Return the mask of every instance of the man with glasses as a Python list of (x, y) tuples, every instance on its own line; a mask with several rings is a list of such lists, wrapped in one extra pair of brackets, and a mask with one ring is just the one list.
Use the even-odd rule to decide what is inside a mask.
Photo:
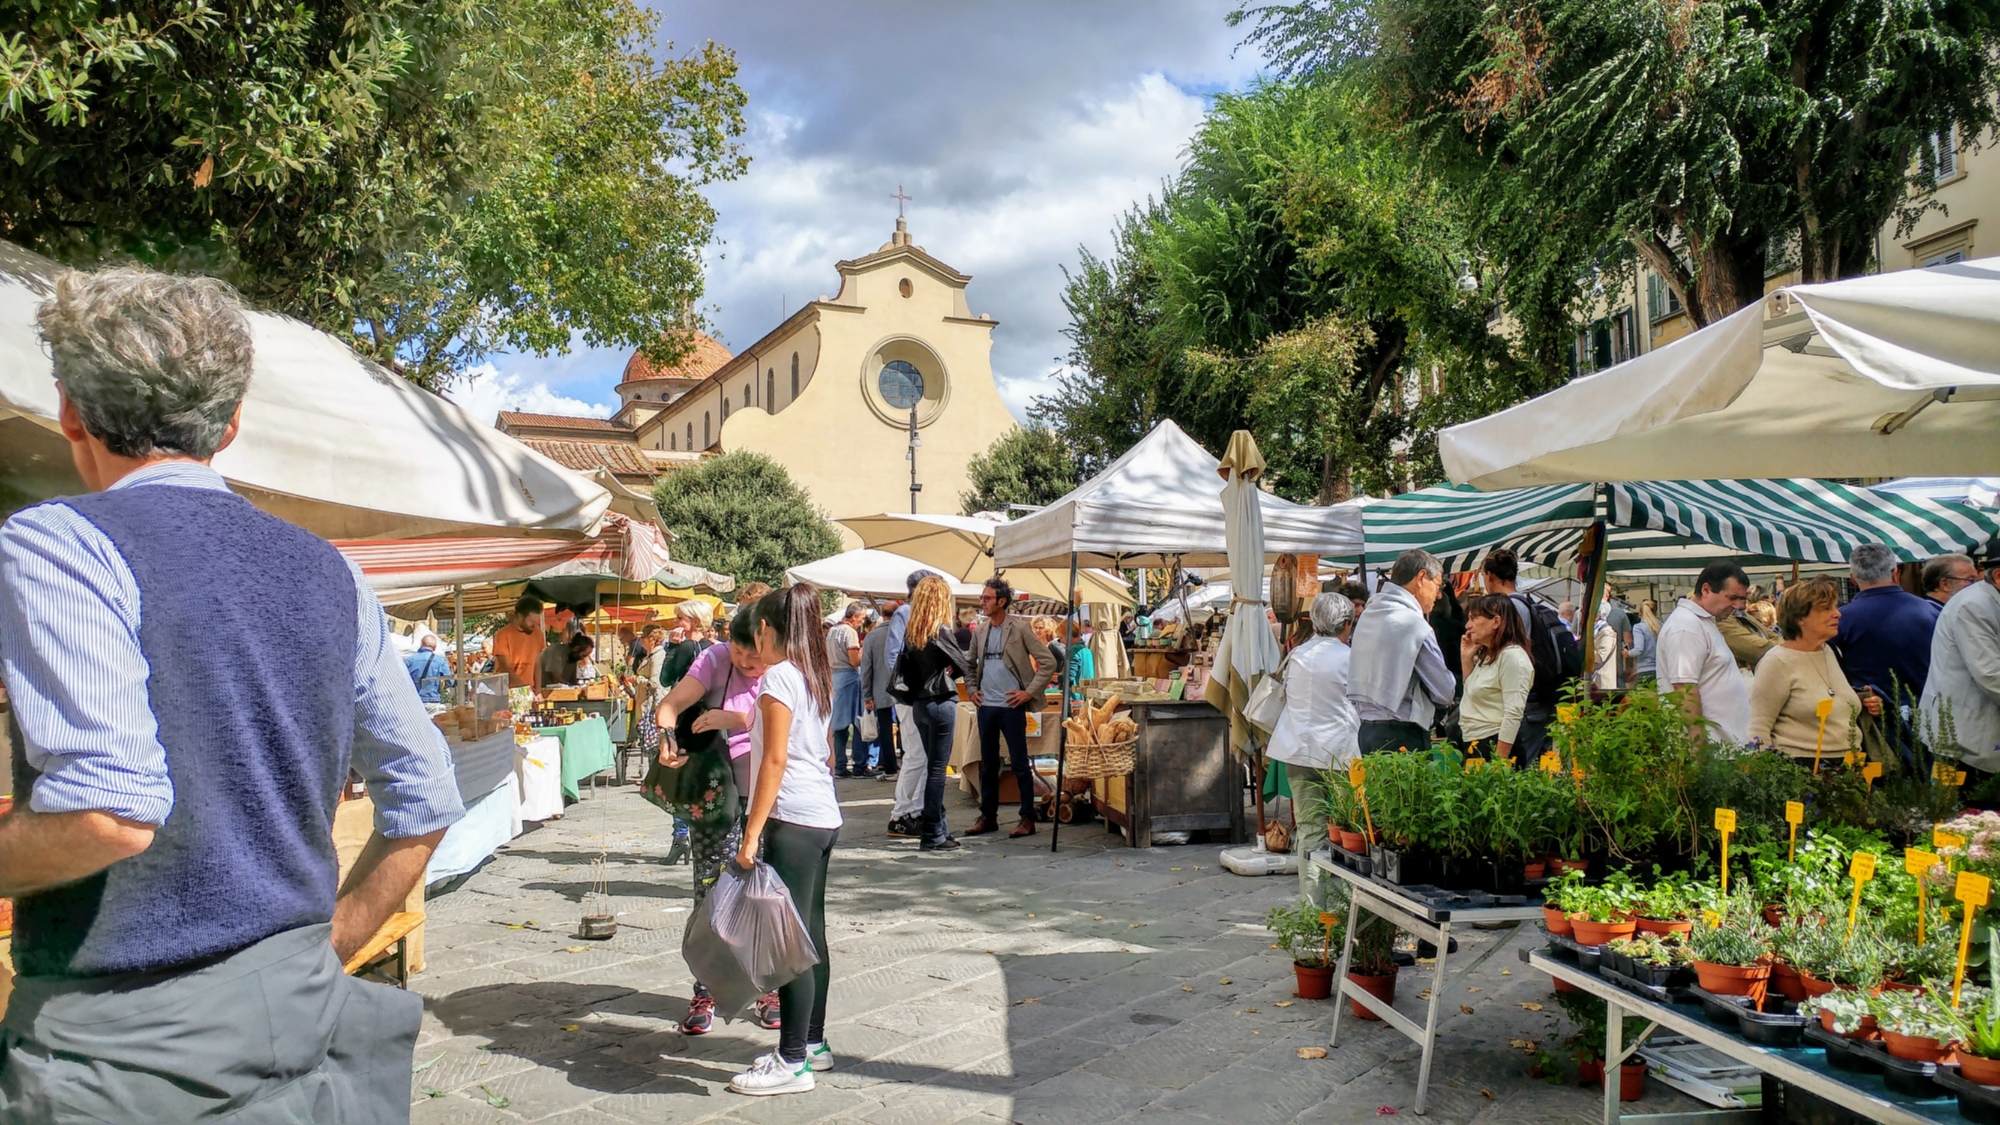
[(1924, 564), (1921, 574), (1922, 595), (1942, 607), (1961, 591), (1979, 582), (1981, 573), (1968, 554), (1949, 553), (1932, 558)]
[(980, 611), (984, 618), (972, 632), (967, 687), (977, 706), (977, 725), (981, 753), (980, 790), (981, 816), (965, 834), (970, 836), (997, 832), (1001, 739), (1007, 743), (1010, 766), (1019, 790), (1020, 818), (1009, 836), (1019, 838), (1035, 832), (1033, 779), (1026, 748), (1026, 715), (1045, 706), (1044, 690), (1057, 673), (1055, 659), (1027, 622), (1008, 613), (1015, 593), (1005, 579), (996, 575), (986, 581), (980, 595)]
[(1398, 557), (1384, 583), (1356, 625), (1351, 643), (1349, 696), (1360, 720), (1358, 743), (1362, 755), (1383, 750), (1427, 750), (1437, 711), (1452, 704), (1457, 687), (1427, 617), (1440, 595), (1443, 581), (1440, 561), (1425, 550), (1413, 549)]
[(1974, 579), (1952, 598), (1938, 619), (1930, 653), (1930, 677), (1920, 700), (1931, 730), (1943, 730), (1943, 714), (1948, 710), (1963, 764), (1973, 775), (1968, 789), (1982, 788), (2000, 768), (2000, 540), (1988, 545), (1981, 561), (1988, 568), (1985, 580)]
[(1695, 737), (1704, 741), (1710, 736), (1703, 728), (1712, 723), (1723, 737), (1738, 744), (1746, 739), (1750, 723), (1750, 698), (1734, 657), (1717, 624), (1718, 620), (1747, 607), (1749, 586), (1746, 572), (1734, 563), (1716, 563), (1699, 572), (1693, 594), (1683, 599), (1662, 625), (1657, 645), (1657, 681), (1662, 692), (1682, 691), (1684, 709)]

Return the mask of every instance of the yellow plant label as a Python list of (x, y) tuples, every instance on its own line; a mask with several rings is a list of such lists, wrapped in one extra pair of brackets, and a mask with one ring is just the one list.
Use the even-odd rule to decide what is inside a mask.
[(1857, 852), (1852, 855), (1850, 866), (1850, 876), (1858, 882), (1866, 882), (1874, 877), (1878, 856), (1864, 852)]
[(1844, 764), (1849, 768), (1853, 768), (1861, 765), (1866, 756), (1860, 751), (1849, 751), (1844, 754), (1843, 759)]
[(1960, 872), (1957, 876), (1954, 893), (1956, 899), (1971, 906), (1982, 907), (1988, 904), (1990, 893), (1991, 881), (1988, 877), (1971, 872)]
[(1883, 765), (1878, 762), (1870, 762), (1862, 766), (1861, 771), (1862, 775), (1871, 788), (1873, 781), (1879, 779), (1883, 774)]
[(1467, 774), (1476, 772), (1484, 767), (1487, 763), (1487, 759), (1479, 757), (1468, 757), (1464, 763), (1464, 770)]
[(1912, 848), (1905, 851), (1905, 872), (1920, 878), (1927, 874), (1931, 869), (1941, 862), (1940, 858), (1933, 853)]
[(1822, 720), (1828, 719), (1832, 713), (1834, 701), (1831, 697), (1819, 701), (1815, 707), (1815, 715)]
[(1933, 838), (1934, 847), (1941, 850), (1945, 848), (1957, 848), (1963, 850), (1966, 844), (1965, 838), (1959, 835), (1934, 829)]
[(1802, 823), (1804, 814), (1804, 807), (1801, 801), (1788, 801), (1785, 805), (1784, 818), (1787, 823), (1795, 826)]
[(1352, 786), (1359, 787), (1364, 783), (1365, 771), (1364, 763), (1358, 759), (1351, 762), (1348, 768), (1348, 778)]
[(1735, 810), (1722, 808), (1715, 809), (1714, 825), (1718, 831), (1726, 833), (1733, 832), (1737, 825), (1737, 815)]
[(1952, 768), (1949, 763), (1941, 761), (1933, 764), (1933, 779), (1947, 786), (1962, 786), (1967, 778), (1965, 771)]

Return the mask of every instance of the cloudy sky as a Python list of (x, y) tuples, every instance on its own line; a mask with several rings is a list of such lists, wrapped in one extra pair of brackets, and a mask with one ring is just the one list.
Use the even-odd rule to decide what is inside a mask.
[[(707, 314), (732, 351), (753, 342), (804, 301), (838, 290), (834, 262), (873, 251), (893, 230), (897, 184), (914, 197), (908, 212), (912, 234), (929, 252), (975, 278), (968, 292), (972, 309), (999, 319), (992, 362), (1003, 396), (1018, 415), (1043, 388), (1063, 353), (1062, 267), (1075, 264), (1079, 244), (1105, 253), (1116, 218), (1174, 172), (1209, 95), (1248, 83), (1258, 62), (1223, 22), (1231, 0), (1010, 0), (1006, 2), (694, 0), (663, 6), (663, 35), (685, 51), (710, 38), (735, 50), (748, 100), (750, 172), (710, 191), (721, 221), (708, 256)], [(502, 408), (608, 415), (627, 351), (583, 351), (560, 357), (503, 356), (454, 397), (487, 417)]]

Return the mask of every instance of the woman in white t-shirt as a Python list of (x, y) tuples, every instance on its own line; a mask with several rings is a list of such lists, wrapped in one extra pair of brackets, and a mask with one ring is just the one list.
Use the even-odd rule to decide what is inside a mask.
[(784, 882), (821, 958), (817, 966), (779, 989), (781, 1030), (778, 1048), (732, 1079), (731, 1090), (759, 1096), (811, 1091), (814, 1071), (831, 1068), (833, 1056), (823, 1040), (831, 962), (825, 936), (825, 887), (830, 855), (843, 821), (834, 787), (829, 732), (832, 680), (818, 590), (802, 582), (768, 595), (756, 605), (758, 656), (768, 665), (760, 682), (751, 733), (752, 797), (736, 862), (740, 870), (752, 867), (760, 851)]

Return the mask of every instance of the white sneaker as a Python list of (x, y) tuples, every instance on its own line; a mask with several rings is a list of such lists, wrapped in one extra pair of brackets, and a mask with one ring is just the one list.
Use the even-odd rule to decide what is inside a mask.
[(752, 1096), (768, 1096), (811, 1091), (816, 1087), (811, 1062), (788, 1063), (774, 1052), (758, 1057), (749, 1070), (734, 1076), (729, 1086), (731, 1091)]
[(826, 1041), (807, 1044), (807, 1062), (814, 1073), (829, 1071), (835, 1068), (835, 1059)]

